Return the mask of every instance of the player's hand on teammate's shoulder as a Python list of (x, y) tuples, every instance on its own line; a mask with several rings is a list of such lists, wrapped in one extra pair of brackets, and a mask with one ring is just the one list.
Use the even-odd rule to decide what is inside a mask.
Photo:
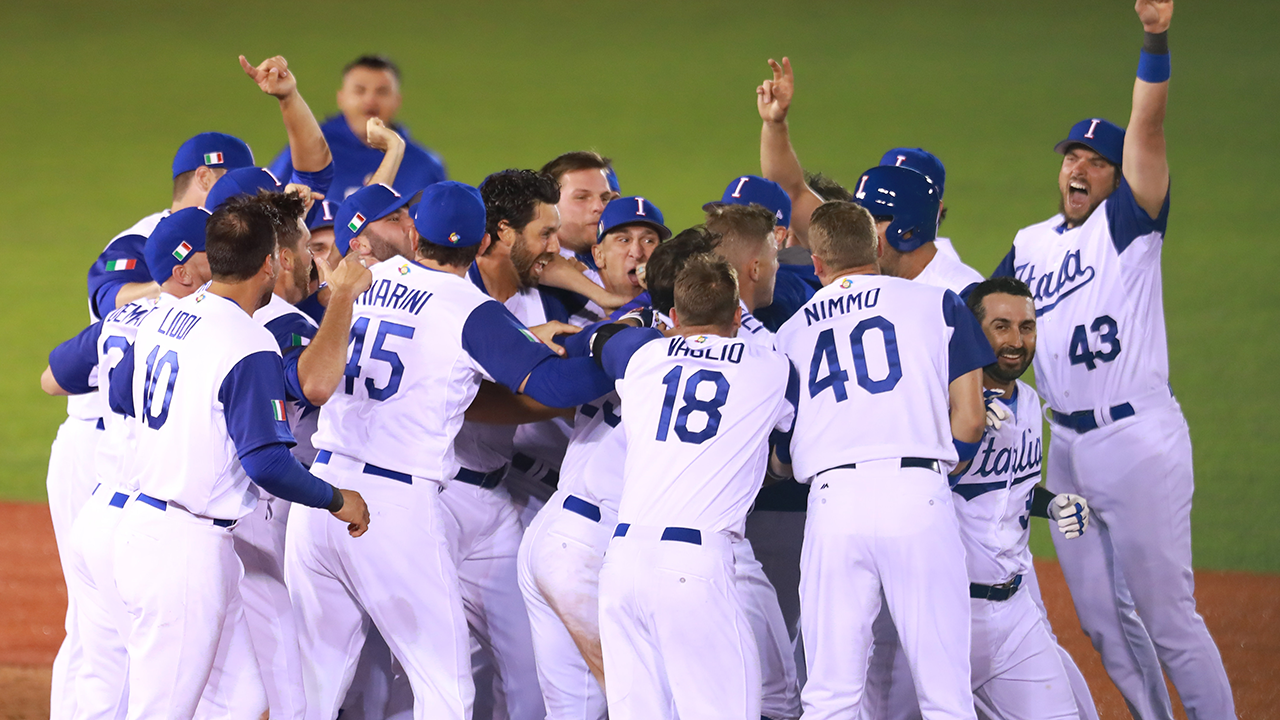
[(1173, 0), (1137, 0), (1135, 4), (1135, 10), (1143, 24), (1144, 32), (1155, 33), (1162, 33), (1168, 30), (1173, 12)]
[(344, 489), (337, 489), (343, 499), (343, 504), (338, 510), (331, 512), (337, 519), (347, 523), (349, 532), (352, 537), (359, 537), (367, 531), (370, 523), (370, 514), (367, 506), (363, 498), (357, 491)]
[[(332, 294), (330, 298), (340, 298), (353, 299), (371, 286), (372, 278), (371, 271), (361, 263), (354, 254), (349, 254), (333, 268), (325, 266), (325, 270), (320, 272), (322, 276), (327, 275), (328, 288)], [(317, 257), (316, 262), (319, 266), (325, 262)]]
[(366, 141), (371, 147), (385, 152), (397, 144), (404, 145), (404, 139), (392, 129), (388, 128), (380, 118), (373, 117), (368, 119), (366, 126)]
[(567, 354), (563, 347), (554, 342), (554, 336), (559, 335), (570, 335), (580, 332), (581, 328), (558, 321), (552, 321), (528, 328), (531, 333), (561, 358)]
[(768, 62), (773, 72), (773, 79), (764, 81), (757, 89), (757, 106), (761, 117), (765, 122), (778, 123), (785, 121), (794, 92), (794, 77), (789, 59), (784, 57), (781, 64), (771, 58)]
[(1054, 497), (1050, 503), (1049, 511), (1052, 519), (1057, 522), (1058, 530), (1068, 539), (1079, 537), (1088, 527), (1090, 515), (1090, 510), (1086, 499), (1079, 495), (1064, 493)]
[(242, 68), (248, 76), (254, 80), (263, 92), (282, 100), (296, 92), (297, 88), (295, 75), (288, 70), (287, 61), (281, 56), (275, 56), (267, 59), (256, 66), (249, 63), (245, 56), (241, 55), (239, 59)]

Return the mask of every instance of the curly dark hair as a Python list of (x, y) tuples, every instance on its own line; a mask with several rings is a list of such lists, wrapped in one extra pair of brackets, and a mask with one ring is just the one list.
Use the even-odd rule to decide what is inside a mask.
[(719, 243), (720, 236), (710, 231), (702, 224), (685, 230), (655, 248), (645, 266), (645, 281), (654, 309), (668, 315), (674, 305), (676, 279), (690, 257), (701, 254), (713, 252)]
[(278, 245), (295, 250), (303, 236), (302, 227), (298, 221), (305, 216), (306, 208), (305, 202), (297, 192), (282, 193), (260, 190), (257, 197), (270, 207), (274, 213), (272, 217), (276, 232)]
[(558, 182), (550, 176), (532, 170), (509, 169), (489, 175), (479, 186), (486, 213), (486, 231), (494, 243), (498, 242), (498, 226), (505, 221), (509, 227), (519, 232), (534, 218), (538, 204), (556, 205), (559, 201), (560, 191)]

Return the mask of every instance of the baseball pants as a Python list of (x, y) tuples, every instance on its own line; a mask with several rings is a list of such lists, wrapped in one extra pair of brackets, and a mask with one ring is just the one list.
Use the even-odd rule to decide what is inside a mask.
[[(50, 512), (64, 577), (70, 577), (68, 540), (73, 522), (96, 486), (95, 459), (98, 443), (102, 435), (98, 419), (85, 420), (69, 416), (59, 428), (51, 447), (46, 483)], [(80, 636), (77, 626), (77, 595), (69, 581), (65, 624), (66, 635), (58, 650), (52, 669), (51, 720), (69, 720), (75, 714), (78, 695), (71, 683), (78, 673), (81, 660)]]
[(1043, 601), (1034, 563), (1024, 575), (1020, 592), (1029, 595), (1039, 611), (1045, 629), (1053, 642), (1071, 685), (1073, 695), (1081, 720), (1099, 720), (1096, 706), (1086, 680), (1072, 657), (1057, 640), (1048, 617)]
[(828, 470), (815, 477), (810, 497), (801, 568), (801, 598), (808, 677), (801, 694), (805, 720), (856, 717), (864, 694), (874, 621), (883, 602), (888, 607), (916, 684), (923, 717), (975, 719), (970, 679), (970, 612), (965, 557), (948, 485), (943, 474), (922, 468), (901, 468), (899, 459), (859, 462), (857, 468)]
[(412, 478), (412, 483), (365, 473), (366, 463), (335, 453), (325, 461), (314, 464), (311, 471), (335, 486), (356, 490), (364, 497), (371, 513), (370, 529), (360, 538), (351, 538), (345, 525), (324, 510), (298, 506), (291, 510), (286, 536), (285, 577), (297, 617), (308, 719), (333, 720), (352, 682), (370, 624), (375, 625), (407, 675), (414, 699), (414, 717), (420, 720), (462, 720), (470, 717), (473, 695), (466, 625), (455, 565), (449, 556), (439, 484), (426, 478)]
[(753, 631), (760, 657), (762, 688), (761, 714), (771, 720), (793, 720), (800, 717), (801, 710), (794, 652), (776, 592), (754, 554), (751, 542), (745, 538), (732, 543), (734, 552), (734, 576), (746, 616)]
[(600, 626), (610, 720), (677, 718), (756, 720), (761, 716), (759, 655), (734, 575), (732, 542), (717, 534), (701, 532), (699, 544), (678, 540), (661, 540), (665, 528), (629, 526), (624, 537), (612, 538), (600, 574)]
[[(1177, 402), (1171, 399), (1163, 407), (1141, 408), (1139, 414), (1082, 434), (1050, 423), (1052, 434), (1049, 453), (1048, 483), (1051, 491), (1077, 493), (1089, 499), (1094, 525), (1083, 537), (1067, 542), (1055, 535), (1054, 542), (1080, 621), (1118, 687), (1115, 668), (1122, 674), (1126, 668), (1116, 658), (1130, 652), (1132, 644), (1116, 618), (1121, 611), (1114, 576), (1122, 576), (1137, 613), (1190, 718), (1200, 720), (1235, 717), (1233, 697), (1219, 652), (1194, 604), (1190, 516), (1194, 484), (1189, 430)], [(1158, 708), (1160, 699), (1151, 677), (1148, 701)], [(1158, 677), (1158, 668), (1142, 668)]]
[(971, 669), (975, 699), (990, 717), (1002, 720), (1076, 720), (1080, 717), (1069, 678), (1059, 655), (1057, 644), (1046, 629), (1041, 614), (1032, 597), (1021, 588), (1013, 596), (1003, 601), (972, 599)]

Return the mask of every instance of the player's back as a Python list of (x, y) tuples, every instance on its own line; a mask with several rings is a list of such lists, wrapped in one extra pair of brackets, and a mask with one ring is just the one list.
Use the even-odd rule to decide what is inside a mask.
[[(226, 414), (226, 400), (261, 396), (262, 403), (272, 403), (268, 394), (255, 391), (270, 380), (265, 374), (280, 371), (279, 356), (273, 337), (233, 300), (202, 290), (149, 314), (142, 322), (133, 347), (132, 396), (137, 437), (133, 471), (140, 491), (155, 498), (176, 503), (194, 514), (224, 519), (237, 519), (252, 510), (258, 497), (239, 461), (239, 451), (248, 452), (250, 447), (237, 448), (227, 425), (244, 419)], [(283, 405), (273, 406), (280, 426), (278, 435), (258, 437), (260, 444), (293, 441), (284, 424)]]
[(459, 471), (452, 443), (463, 421), (463, 415), (473, 399), (484, 372), (463, 347), (463, 327), (474, 309), (491, 300), (465, 279), (397, 256), (375, 265), (371, 287), (358, 297), (354, 305), (350, 353), (343, 380), (322, 410), (314, 443), (317, 448), (352, 457), (390, 470), (438, 480), (450, 479)]
[(793, 400), (786, 397), (792, 370), (783, 354), (739, 339), (702, 335), (654, 339), (637, 350), (627, 363), (625, 375), (615, 384), (627, 410), (623, 418), (627, 447), (619, 521), (637, 525), (685, 527), (742, 537), (744, 520), (766, 472), (769, 434), (777, 427), (788, 430), (794, 415)]
[[(104, 408), (108, 407), (109, 386), (107, 379), (128, 348), (134, 345), (141, 324), (156, 307), (166, 307), (177, 298), (163, 293), (159, 299), (142, 298), (111, 311), (102, 321), (102, 329), (97, 342), (99, 388), (97, 401)], [(130, 491), (135, 481), (128, 469), (128, 464), (134, 455), (135, 419), (103, 409), (104, 434), (96, 449), (95, 470), (98, 482)]]
[(950, 347), (955, 312), (968, 312), (955, 294), (940, 288), (882, 275), (849, 275), (824, 287), (778, 331), (776, 343), (800, 373), (799, 407), (791, 451), (795, 476), (803, 481), (839, 465), (886, 458), (911, 457), (956, 462), (949, 421)]

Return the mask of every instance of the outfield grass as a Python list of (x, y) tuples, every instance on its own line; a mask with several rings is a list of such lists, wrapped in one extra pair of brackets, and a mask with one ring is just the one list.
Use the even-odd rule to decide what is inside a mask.
[[(1094, 113), (1125, 123), (1141, 31), (1129, 2), (1075, 2), (723, 3), (462, 3), (443, 8), (426, 2), (259, 4), (236, 2), (10, 3), (0, 10), (0, 56), (6, 69), (0, 116), (0, 241), (11, 262), (3, 293), (5, 343), (0, 348), (0, 497), (41, 500), (48, 447), (63, 414), (63, 402), (42, 396), (36, 382), (48, 350), (85, 323), (85, 272), (107, 239), (139, 218), (168, 205), (168, 165), (179, 142), (198, 131), (217, 129), (246, 138), (264, 164), (284, 142), (274, 103), (241, 74), (235, 56), (286, 55), (316, 113), (329, 114), (341, 64), (363, 51), (384, 51), (400, 61), (406, 79), (403, 119), (419, 138), (444, 155), (455, 178), (474, 183), (503, 166), (535, 167), (562, 151), (591, 147), (615, 157), (624, 191), (653, 198), (676, 228), (699, 221), (700, 207), (737, 174), (758, 171), (758, 122), (753, 96), (770, 56), (790, 55), (799, 81), (791, 128), (804, 165), (850, 183), (890, 145), (922, 145), (947, 162), (949, 215), (944, 229), (971, 265), (988, 272), (1006, 252), (1015, 231), (1054, 212), (1058, 158), (1050, 149), (1074, 121)], [(1197, 566), (1280, 572), (1280, 502), (1272, 476), (1280, 461), (1273, 420), (1280, 352), (1276, 334), (1280, 294), (1272, 278), (1280, 253), (1270, 221), (1276, 206), (1278, 26), (1280, 7), (1271, 2), (1182, 3), (1173, 22), (1174, 82), (1167, 126), (1175, 194), (1163, 267), (1173, 383), (1191, 424), (1199, 485), (1193, 517)]]

